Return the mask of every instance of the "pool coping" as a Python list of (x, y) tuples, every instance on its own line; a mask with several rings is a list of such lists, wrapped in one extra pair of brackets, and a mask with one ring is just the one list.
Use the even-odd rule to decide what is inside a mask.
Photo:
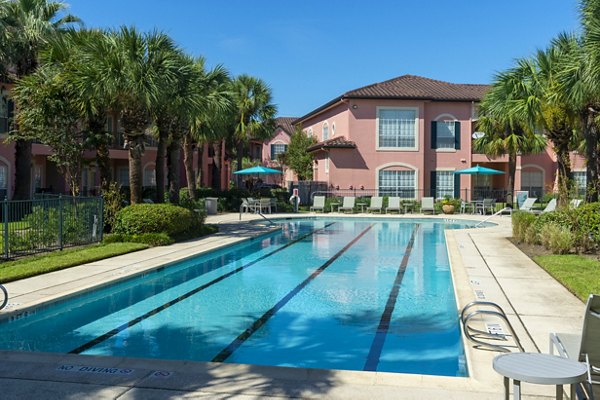
[[(455, 396), (462, 398), (496, 398), (503, 390), (501, 377), (491, 369), (491, 361), (496, 353), (475, 350), (464, 342), (470, 376), (463, 378), (376, 372), (326, 370), (162, 360), (1, 351), (4, 363), (0, 364), (0, 379), (5, 387), (13, 388), (18, 391), (23, 379), (34, 382), (42, 389), (51, 381), (67, 393), (71, 390), (101, 390), (115, 391), (120, 398), (143, 392), (176, 394), (193, 393), (200, 395), (209, 394), (268, 397), (337, 398), (357, 398), (390, 397), (401, 388), (409, 391), (406, 398), (440, 397)], [(7, 284), (9, 290), (20, 303), (10, 301), (13, 312), (18, 313), (45, 302), (86, 290), (96, 285), (145, 273), (162, 265), (178, 261), (243, 240), (250, 240), (267, 232), (270, 228), (263, 224), (246, 224), (249, 220), (260, 221), (260, 216), (244, 215), (240, 222), (236, 213), (209, 217), (208, 222), (218, 224), (223, 228), (219, 234), (194, 241), (145, 250), (52, 273)], [(485, 246), (485, 236), (492, 236), (502, 244), (499, 250), (509, 256), (515, 250), (506, 238), (510, 235), (510, 218), (499, 217), (493, 221), (497, 226), (477, 229), (447, 230), (446, 237), (455, 293), (459, 309), (475, 298), (473, 284), (474, 278), (489, 294), (490, 300), (503, 304), (511, 304), (503, 288), (493, 287), (494, 280), (485, 275), (486, 253), (490, 248)], [(102, 376), (94, 373), (67, 374), (53, 367), (61, 363), (89, 366), (117, 365), (121, 367), (136, 369), (141, 375), (134, 379), (130, 377), (111, 377), (105, 384)], [(329, 217), (365, 218), (367, 214), (311, 214), (279, 214), (276, 218)], [(524, 387), (525, 394), (536, 396), (552, 396), (553, 390), (534, 385)], [(426, 216), (418, 214), (396, 215), (374, 214), (378, 218), (450, 218), (446, 215)], [(153, 371), (170, 371), (169, 378), (158, 379), (158, 383), (147, 384)], [(452, 215), (451, 220), (482, 220), (482, 217), (471, 215)], [(524, 335), (527, 350), (541, 346), (532, 338)], [(577, 303), (561, 292), (569, 306), (569, 312), (577, 307)], [(36, 364), (38, 373), (20, 371)], [(102, 270), (99, 274), (89, 275), (89, 267)], [(524, 325), (516, 327), (518, 332), (528, 333), (528, 328)], [(237, 376), (233, 381), (223, 381), (222, 376)], [(185, 386), (172, 385), (177, 380), (188, 382)], [(511, 314), (516, 325), (524, 321)], [(532, 262), (527, 268), (540, 268)], [(490, 252), (489, 257), (499, 257)], [(572, 324), (575, 331), (576, 317)], [(287, 392), (286, 387), (295, 388)]]

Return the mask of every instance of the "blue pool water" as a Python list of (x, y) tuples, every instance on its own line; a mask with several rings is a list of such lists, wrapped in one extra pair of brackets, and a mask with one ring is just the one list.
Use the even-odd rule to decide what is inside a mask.
[(50, 305), (0, 323), (0, 348), (39, 351), (271, 365), (462, 376), (467, 374), (443, 229), (465, 227), (463, 222), (427, 219), (371, 220), (283, 220), (281, 231), (177, 263), (129, 280)]

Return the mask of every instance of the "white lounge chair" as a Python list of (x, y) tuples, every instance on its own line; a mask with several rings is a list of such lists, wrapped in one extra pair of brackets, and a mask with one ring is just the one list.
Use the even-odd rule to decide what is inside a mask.
[(245, 212), (252, 212), (256, 213), (260, 208), (260, 205), (258, 201), (252, 198), (242, 198), (242, 202), (240, 206), (240, 213)]
[(319, 210), (324, 213), (325, 205), (325, 196), (314, 196), (313, 199), (313, 204), (310, 208), (310, 211), (315, 211)]
[(527, 198), (520, 207), (519, 210), (521, 211), (532, 212), (532, 208), (534, 204), (537, 200), (537, 198)]
[(348, 211), (352, 213), (353, 213), (355, 204), (355, 197), (351, 196), (345, 196), (343, 199), (343, 203), (341, 207), (338, 208), (338, 212), (343, 212)]
[(571, 208), (578, 208), (581, 204), (584, 201), (580, 199), (572, 199), (569, 204)]
[(380, 213), (382, 212), (383, 202), (383, 198), (379, 196), (373, 196), (370, 201), (370, 205), (371, 206), (367, 207), (367, 212), (373, 211), (377, 211)]
[(555, 199), (551, 199), (543, 210), (531, 210), (531, 212), (538, 215), (541, 214), (554, 211), (556, 210), (557, 200)]
[(593, 398), (593, 394), (589, 395), (592, 391), (592, 384), (596, 385), (600, 384), (600, 295), (596, 294), (590, 294), (586, 304), (581, 334), (550, 333), (550, 354), (556, 349), (560, 356), (582, 362), (586, 364), (588, 368), (588, 378), (584, 389), (588, 399)]
[(261, 213), (268, 211), (269, 215), (270, 213), (271, 215), (272, 211), (271, 205), (272, 207), (271, 199), (269, 198), (261, 198), (259, 201), (259, 208)]
[(432, 212), (430, 213), (435, 214), (434, 200), (433, 197), (423, 197), (421, 200), (421, 212), (424, 213), (427, 211)]
[(391, 211), (396, 211), (399, 213), (401, 213), (400, 197), (389, 197), (388, 200), (388, 205), (385, 210), (386, 214)]

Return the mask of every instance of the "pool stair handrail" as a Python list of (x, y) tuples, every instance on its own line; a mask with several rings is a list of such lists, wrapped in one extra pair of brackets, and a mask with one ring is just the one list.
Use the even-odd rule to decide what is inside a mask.
[(512, 214), (512, 208), (508, 207), (505, 207), (500, 210), (474, 225), (474, 228), (477, 228), (481, 226), (481, 225), (489, 220), (494, 217), (500, 215), (505, 212), (508, 212)]
[(0, 301), (0, 310), (4, 309), (8, 303), (8, 298), (9, 298), (7, 289), (6, 289), (4, 285), (0, 284), (0, 290), (2, 293), (3, 299), (1, 303)]
[[(461, 311), (460, 318), (466, 338), (475, 344), (474, 348), (486, 350), (505, 352), (510, 352), (515, 349), (524, 352), (524, 349), (513, 327), (509, 321), (503, 309), (496, 303), (485, 301), (473, 301), (465, 306)], [(482, 323), (484, 319), (489, 321), (493, 319), (502, 321), (510, 333), (498, 332), (491, 332), (476, 328), (470, 325), (475, 322), (475, 317), (482, 317), (477, 319), (477, 322)]]

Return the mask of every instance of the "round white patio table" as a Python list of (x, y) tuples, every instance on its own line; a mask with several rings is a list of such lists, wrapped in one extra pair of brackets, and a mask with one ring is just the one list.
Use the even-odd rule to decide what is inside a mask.
[(504, 376), (505, 399), (509, 400), (509, 379), (513, 379), (514, 400), (521, 400), (521, 390), (520, 381), (531, 383), (546, 385), (556, 385), (556, 400), (563, 400), (563, 384), (571, 384), (571, 394), (575, 392), (573, 385), (585, 380), (587, 373), (587, 367), (581, 363), (554, 355), (537, 353), (510, 353), (497, 356), (493, 359), (493, 367), (495, 371)]

